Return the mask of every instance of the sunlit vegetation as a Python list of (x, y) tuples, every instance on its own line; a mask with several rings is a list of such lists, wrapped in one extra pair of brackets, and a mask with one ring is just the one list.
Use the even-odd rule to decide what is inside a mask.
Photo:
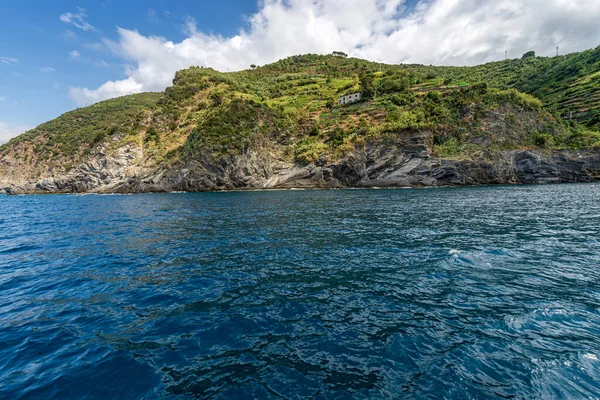
[[(413, 132), (427, 132), (431, 135), (434, 154), (445, 157), (463, 156), (485, 150), (527, 147), (552, 148), (600, 146), (600, 47), (589, 51), (551, 58), (540, 58), (529, 52), (526, 57), (471, 67), (438, 67), (418, 65), (387, 65), (350, 58), (342, 52), (324, 56), (311, 54), (290, 57), (265, 66), (252, 65), (249, 70), (232, 73), (223, 73), (207, 68), (193, 67), (177, 73), (171, 86), (161, 94), (148, 93), (115, 99), (70, 112), (17, 138), (0, 148), (3, 152), (20, 142), (35, 142), (37, 153), (49, 158), (56, 154), (82, 156), (95, 145), (113, 138), (120, 140), (139, 136), (139, 142), (148, 150), (147, 155), (162, 162), (206, 156), (220, 158), (262, 149), (266, 143), (283, 149), (284, 154), (299, 163), (313, 163), (342, 157), (356, 148), (382, 138), (394, 139)], [(339, 97), (361, 92), (363, 98), (356, 103), (340, 106)]]
[(138, 132), (145, 123), (145, 113), (153, 108), (161, 95), (157, 93), (143, 93), (100, 102), (91, 106), (77, 109), (67, 113), (56, 119), (43, 124), (15, 138), (0, 148), (2, 155), (12, 147), (22, 143), (31, 142), (35, 143), (35, 153), (42, 159), (57, 157), (70, 158), (75, 160), (88, 152), (93, 146), (106, 141), (116, 136), (122, 137), (132, 133)]

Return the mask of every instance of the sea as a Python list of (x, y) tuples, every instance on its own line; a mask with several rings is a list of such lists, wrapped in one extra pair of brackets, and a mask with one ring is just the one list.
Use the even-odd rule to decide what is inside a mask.
[(473, 187), (394, 190), (306, 190), (177, 194), (0, 196), (0, 399), (383, 399), (600, 398), (600, 188), (586, 183), (565, 185)]

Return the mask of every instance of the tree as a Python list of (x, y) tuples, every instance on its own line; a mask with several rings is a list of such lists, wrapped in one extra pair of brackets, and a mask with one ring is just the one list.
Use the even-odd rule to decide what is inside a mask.
[(536, 55), (535, 51), (527, 51), (522, 57), (522, 59), (535, 58), (536, 56)]
[(374, 97), (376, 94), (376, 90), (373, 76), (371, 74), (363, 73), (360, 77), (360, 84), (361, 90), (363, 97), (368, 98)]
[(335, 107), (337, 103), (335, 99), (333, 98), (329, 98), (326, 103), (326, 107), (331, 110), (333, 110)]
[(392, 76), (388, 76), (383, 79), (380, 84), (380, 88), (383, 93), (402, 93), (408, 91), (410, 88), (410, 81), (408, 77), (402, 77), (396, 75)]
[(346, 58), (349, 56), (345, 53), (340, 51), (335, 51), (331, 54), (336, 57)]
[(257, 67), (257, 65), (253, 64), (252, 64), (249, 66), (253, 69), (256, 69)]

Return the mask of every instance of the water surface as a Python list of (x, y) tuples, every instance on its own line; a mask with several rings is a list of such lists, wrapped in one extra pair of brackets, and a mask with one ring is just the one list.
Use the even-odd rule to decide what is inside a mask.
[(0, 197), (0, 398), (99, 398), (314, 398), (509, 398), (600, 397), (600, 189), (586, 185), (561, 185), (420, 190), (362, 190), (262, 192), (117, 196), (40, 196)]

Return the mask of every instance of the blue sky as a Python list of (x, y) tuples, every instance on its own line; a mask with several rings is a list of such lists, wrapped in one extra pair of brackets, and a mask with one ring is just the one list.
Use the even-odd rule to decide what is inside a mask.
[(513, 57), (520, 57), (525, 51), (533, 50), (542, 55), (553, 55), (558, 44), (563, 54), (600, 46), (600, 0), (238, 0), (216, 1), (102, 0), (92, 1), (2, 0), (0, 4), (0, 143), (26, 130), (74, 108), (117, 96), (144, 91), (160, 91), (169, 85), (176, 71), (194, 65), (206, 65), (223, 71), (245, 69), (252, 63), (260, 65), (294, 54), (344, 51), (353, 56), (390, 63), (414, 62), (427, 64), (468, 65), (503, 59), (505, 49)]
[[(0, 1), (0, 57), (4, 57), (0, 67), (0, 121), (15, 126), (34, 126), (76, 107), (67, 90), (72, 86), (97, 86), (108, 80), (121, 78), (123, 74), (122, 59), (103, 48), (96, 46), (104, 39), (114, 39), (118, 37), (117, 26), (130, 29), (137, 29), (141, 34), (165, 36), (174, 41), (181, 41), (186, 37), (184, 26), (187, 17), (192, 16), (204, 30), (230, 36), (246, 24), (246, 16), (256, 12), (257, 4), (253, 1), (229, 0), (225, 2), (203, 1), (178, 2), (153, 0), (145, 1), (126, 1), (104, 0), (91, 2), (73, 1), (35, 1), (31, 0), (11, 1)], [(86, 21), (96, 29), (86, 30), (60, 20), (60, 16), (66, 13), (77, 13), (78, 7), (85, 9)]]

